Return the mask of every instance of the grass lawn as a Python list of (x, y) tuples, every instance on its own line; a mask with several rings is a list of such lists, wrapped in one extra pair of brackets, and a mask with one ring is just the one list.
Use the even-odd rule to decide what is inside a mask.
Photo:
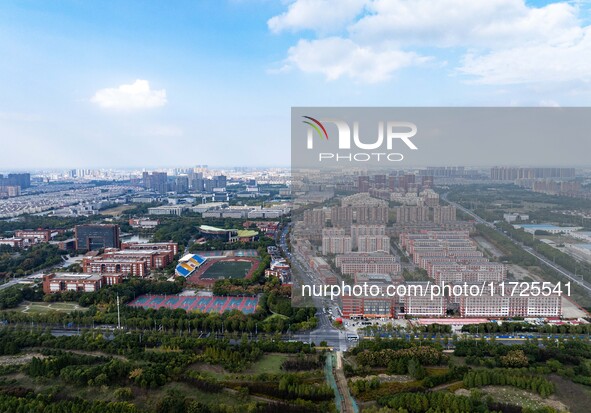
[(218, 380), (222, 381), (227, 379), (228, 375), (233, 374), (226, 371), (223, 367), (216, 365), (212, 365), (205, 363), (195, 363), (188, 367), (188, 369), (196, 371), (200, 373), (204, 373), (205, 375), (210, 376)]
[(591, 406), (591, 389), (584, 385), (572, 382), (554, 374), (547, 377), (556, 385), (555, 397), (564, 404), (569, 407), (569, 411), (573, 413), (585, 413), (589, 412), (589, 406)]
[(100, 211), (100, 214), (105, 215), (112, 216), (116, 216), (120, 215), (127, 210), (133, 209), (136, 207), (133, 205), (121, 205), (116, 207), (110, 208)]
[(496, 400), (502, 402), (513, 404), (533, 409), (539, 409), (545, 406), (549, 406), (559, 410), (568, 410), (562, 403), (554, 398), (545, 399), (538, 395), (524, 390), (508, 386), (486, 386), (481, 389), (484, 393), (489, 394)]
[(70, 312), (75, 310), (82, 311), (87, 310), (83, 307), (81, 307), (75, 302), (56, 302), (52, 303), (38, 302), (27, 302), (25, 301), (15, 308), (10, 310), (19, 311), (25, 313), (46, 313), (51, 311), (66, 312)]
[(246, 276), (253, 265), (253, 263), (249, 261), (219, 261), (213, 263), (205, 272), (202, 276), (202, 278), (212, 279), (225, 278), (243, 278)]
[(290, 318), (286, 316), (281, 314), (276, 313), (267, 317), (264, 321), (265, 322), (277, 319), (281, 319), (286, 320)]
[(452, 354), (448, 354), (449, 357), (453, 364), (457, 366), (462, 366), (466, 365), (465, 358), (466, 357), (459, 357)]
[(264, 373), (273, 374), (282, 372), (281, 367), (282, 363), (289, 357), (284, 354), (266, 354), (258, 361), (251, 366), (247, 371), (248, 374), (260, 374)]
[(155, 390), (151, 389), (142, 389), (134, 388), (134, 398), (132, 402), (137, 404), (139, 411), (150, 411), (156, 405), (157, 401), (169, 391), (173, 391), (191, 399), (197, 401), (207, 404), (218, 405), (221, 403), (234, 406), (244, 402), (248, 402), (248, 398), (245, 400), (240, 400), (238, 396), (226, 392), (216, 393), (207, 393), (185, 383), (173, 382), (165, 385)]
[(217, 365), (212, 365), (205, 363), (194, 363), (188, 368), (202, 373), (221, 381), (230, 379), (235, 376), (243, 374), (255, 375), (264, 373), (273, 374), (282, 372), (281, 367), (282, 364), (289, 356), (285, 354), (266, 354), (262, 356), (260, 360), (252, 364), (248, 369), (243, 372), (237, 373), (232, 373)]
[(426, 370), (429, 376), (433, 376), (434, 377), (438, 376), (443, 375), (449, 372), (449, 368), (445, 367), (441, 366), (443, 367), (426, 367)]

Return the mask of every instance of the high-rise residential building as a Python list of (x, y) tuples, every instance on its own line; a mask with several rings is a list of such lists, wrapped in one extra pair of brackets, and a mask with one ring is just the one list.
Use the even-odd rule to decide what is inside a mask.
[(7, 181), (8, 181), (8, 185), (16, 186), (20, 186), (22, 190), (30, 187), (30, 174), (28, 173), (10, 173), (12, 174), (8, 174)]
[(356, 223), (361, 224), (387, 224), (388, 220), (388, 214), (389, 208), (386, 206), (353, 206), (353, 217)]
[(480, 296), (460, 296), (460, 313), (462, 317), (558, 317), (562, 316), (562, 299), (558, 294), (552, 293), (548, 296), (520, 296), (521, 290), (518, 291), (516, 296), (509, 296), (501, 294), (497, 291), (491, 293), (490, 289)]
[(20, 189), (25, 189), (30, 187), (30, 173), (11, 173), (5, 177), (0, 174), (0, 187), (20, 187)]
[(575, 178), (575, 168), (550, 168), (546, 167), (542, 168), (531, 168), (509, 167), (492, 167), (490, 173), (491, 180), (513, 181), (519, 179), (529, 179), (552, 178)]
[(227, 184), (227, 180), (226, 176), (223, 175), (213, 176), (213, 188), (226, 188)]
[(305, 210), (303, 216), (304, 225), (307, 227), (316, 228), (322, 228), (325, 223), (325, 214), (323, 209), (314, 209), (310, 210)]
[(120, 244), (120, 229), (118, 225), (114, 224), (86, 224), (82, 225), (76, 225), (75, 230), (76, 250), (98, 250), (104, 248), (119, 248)]
[(188, 176), (184, 175), (180, 175), (175, 178), (175, 192), (178, 193), (182, 193), (180, 194), (187, 193), (189, 190), (189, 180)]
[(429, 221), (429, 208), (421, 206), (402, 206), (396, 208), (396, 222), (400, 224), (401, 223), (416, 222), (424, 222)]
[(330, 218), (331, 222), (334, 226), (343, 227), (348, 227), (352, 224), (353, 220), (353, 207), (340, 207), (336, 206), (331, 208), (330, 213)]
[(189, 179), (189, 185), (190, 189), (194, 191), (201, 192), (203, 189), (203, 173), (201, 172), (190, 171), (188, 175)]
[[(447, 306), (447, 297), (440, 296), (436, 297), (430, 297), (429, 295), (413, 294), (409, 294), (400, 298), (401, 307), (406, 315), (424, 317), (440, 317), (445, 315)], [(413, 284), (419, 285), (422, 283), (407, 283), (408, 288)]]
[(151, 174), (147, 172), (143, 172), (142, 178), (144, 187), (149, 190), (162, 194), (166, 194), (168, 190), (168, 177), (166, 172), (152, 172)]
[(373, 235), (371, 236), (385, 235), (385, 229), (386, 229), (385, 225), (375, 225), (353, 224), (351, 226), (352, 248), (355, 249), (357, 248), (359, 235), (360, 236)]
[(456, 206), (439, 206), (433, 207), (433, 221), (436, 223), (442, 223), (456, 220)]
[(214, 191), (215, 185), (214, 181), (211, 179), (204, 179), (203, 184), (203, 189), (204, 191), (210, 193)]
[(352, 252), (354, 253), (338, 255), (335, 258), (335, 265), (340, 269), (343, 274), (368, 273), (397, 274), (400, 272), (401, 268), (400, 264), (395, 256), (383, 252), (373, 253), (368, 253)]
[(388, 252), (390, 248), (390, 238), (385, 235), (364, 235), (358, 237), (357, 243), (357, 247), (359, 252), (371, 253), (376, 252)]
[(351, 252), (351, 236), (345, 235), (345, 230), (342, 228), (325, 228), (322, 232), (322, 255), (333, 254), (343, 254)]
[(358, 192), (368, 192), (370, 187), (370, 180), (369, 176), (360, 176), (359, 175), (357, 184), (358, 190)]
[(382, 188), (386, 186), (387, 180), (387, 176), (383, 174), (379, 174), (381, 175), (374, 175), (374, 182), (376, 186), (377, 187)]

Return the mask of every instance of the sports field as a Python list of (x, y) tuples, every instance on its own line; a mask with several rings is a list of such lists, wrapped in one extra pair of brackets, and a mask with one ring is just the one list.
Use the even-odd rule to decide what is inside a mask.
[(63, 312), (80, 311), (84, 311), (87, 309), (79, 306), (77, 302), (56, 302), (52, 303), (40, 302), (33, 302), (25, 301), (14, 309), (11, 309), (25, 313), (47, 313), (52, 311)]
[(235, 278), (235, 279), (250, 278), (255, 269), (258, 267), (259, 259), (254, 257), (227, 257), (216, 259), (209, 259), (194, 272), (188, 279), (189, 283), (201, 286), (210, 286), (214, 284), (216, 280)]
[(217, 261), (212, 264), (205, 272), (201, 278), (209, 278), (213, 279), (226, 278), (244, 278), (248, 273), (252, 266), (252, 261)]
[(210, 296), (190, 296), (168, 295), (143, 295), (130, 302), (128, 305), (132, 306), (157, 309), (162, 307), (173, 309), (183, 309), (187, 311), (197, 311), (211, 313), (221, 313), (232, 310), (238, 310), (246, 314), (251, 314), (255, 312), (258, 301), (258, 297), (240, 297)]

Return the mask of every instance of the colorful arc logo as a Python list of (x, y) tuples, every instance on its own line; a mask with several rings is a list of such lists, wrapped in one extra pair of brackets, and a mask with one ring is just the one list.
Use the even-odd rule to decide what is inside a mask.
[(314, 118), (307, 116), (303, 116), (303, 118), (307, 119), (312, 121), (312, 122), (305, 120), (303, 120), (303, 122), (313, 128), (318, 134), (320, 137), (324, 136), (328, 141), (328, 135), (326, 130), (324, 126), (321, 122)]

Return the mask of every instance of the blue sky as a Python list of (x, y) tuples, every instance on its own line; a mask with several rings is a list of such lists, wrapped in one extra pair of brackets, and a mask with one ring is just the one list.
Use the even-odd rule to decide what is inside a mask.
[(95, 2), (79, 1), (3, 1), (0, 6), (0, 169), (94, 167), (156, 167), (204, 164), (223, 166), (289, 166), (290, 112), (291, 106), (588, 106), (590, 97), (591, 41), (586, 2), (526, 2), (519, 0), (355, 0), (307, 0), (285, 1), (258, 0), (200, 1), (106, 1)]

